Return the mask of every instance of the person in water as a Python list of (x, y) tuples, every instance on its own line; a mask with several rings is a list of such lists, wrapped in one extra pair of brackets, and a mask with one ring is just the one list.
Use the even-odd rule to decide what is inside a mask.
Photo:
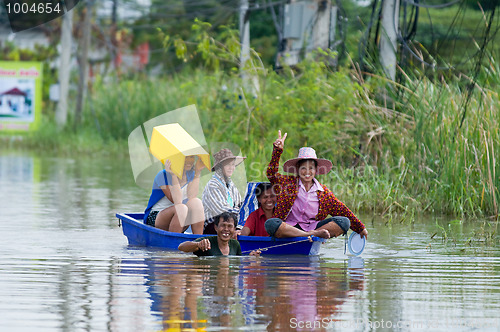
[(185, 241), (178, 246), (178, 249), (185, 252), (192, 252), (198, 256), (217, 256), (242, 255), (241, 248), (239, 242), (233, 238), (237, 224), (237, 218), (235, 214), (228, 212), (224, 212), (214, 220), (214, 225), (217, 236), (202, 237), (192, 241)]
[[(282, 175), (278, 173), (279, 160), (284, 148), (284, 144), (287, 134), (282, 137), (280, 130), (278, 136), (273, 145), (272, 157), (267, 169), (267, 176), (277, 193), (277, 205), (273, 213), (273, 217), (266, 221), (265, 226), (267, 232), (273, 237), (289, 237), (313, 235), (325, 238), (335, 237), (347, 233), (349, 228), (358, 233), (363, 237), (367, 237), (368, 233), (363, 223), (349, 210), (345, 204), (338, 200), (330, 190), (315, 178), (316, 174), (326, 174), (332, 169), (332, 164), (329, 160), (317, 158), (315, 150), (309, 147), (304, 147), (299, 150), (298, 157), (286, 161), (283, 166), (284, 171), (293, 175)], [(327, 218), (328, 214), (332, 217)]]
[(208, 182), (203, 192), (202, 197), (206, 221), (204, 227), (204, 234), (216, 234), (214, 221), (224, 212), (229, 212), (237, 214), (242, 203), (241, 197), (237, 188), (231, 179), (235, 169), (246, 157), (242, 157), (234, 156), (231, 150), (225, 148), (214, 154), (214, 165), (212, 169), (214, 173), (212, 177)]
[(262, 182), (257, 185), (255, 189), (255, 193), (258, 203), (258, 209), (254, 211), (249, 215), (241, 232), (239, 235), (248, 236), (269, 236), (265, 228), (265, 222), (272, 217), (276, 203), (276, 196), (273, 190), (272, 184), (268, 182)]
[(194, 234), (202, 234), (205, 217), (202, 202), (197, 196), (198, 192), (201, 171), (205, 166), (199, 157), (196, 161), (196, 156), (186, 156), (183, 173), (180, 179), (172, 172), (170, 160), (166, 160), (164, 169), (157, 174), (154, 180), (152, 190), (148, 204), (144, 214), (144, 223), (168, 231), (181, 233), (185, 231), (190, 224)]

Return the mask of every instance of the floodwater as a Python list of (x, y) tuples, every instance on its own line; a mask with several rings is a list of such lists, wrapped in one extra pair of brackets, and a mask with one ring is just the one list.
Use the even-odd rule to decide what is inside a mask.
[(344, 255), (343, 239), (328, 240), (317, 257), (229, 257), (199, 259), (189, 254), (129, 246), (114, 216), (116, 212), (142, 212), (149, 193), (135, 186), (128, 161), (103, 158), (63, 158), (37, 155), (25, 152), (0, 151), (0, 314), (2, 331), (156, 331), (168, 330), (231, 331), (235, 330), (258, 331), (320, 330), (331, 331), (500, 331), (500, 249), (481, 240), (478, 224), (432, 218), (386, 224), (381, 220), (363, 216), (369, 232), (367, 247), (360, 257)]

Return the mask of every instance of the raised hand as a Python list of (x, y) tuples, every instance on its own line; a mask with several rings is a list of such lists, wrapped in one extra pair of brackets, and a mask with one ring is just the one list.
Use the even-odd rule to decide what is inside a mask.
[(198, 156), (197, 161), (195, 165), (195, 172), (197, 173), (201, 172), (202, 169), (206, 167), (205, 166), (200, 157), (199, 158)]
[(171, 168), (171, 161), (167, 159), (165, 162), (165, 168), (166, 172), (172, 175), (174, 175), (174, 173), (172, 169)]
[(276, 140), (273, 144), (276, 148), (283, 149), (284, 145), (284, 142), (287, 136), (287, 134), (286, 132), (282, 138), (281, 131), (282, 130), (279, 130), (278, 137)]

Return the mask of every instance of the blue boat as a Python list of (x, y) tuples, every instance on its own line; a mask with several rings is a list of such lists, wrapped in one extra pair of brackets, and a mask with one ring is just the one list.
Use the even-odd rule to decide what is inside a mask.
[[(187, 241), (191, 241), (207, 235), (201, 235), (169, 232), (147, 225), (143, 223), (143, 213), (119, 213), (115, 215), (121, 222), (124, 234), (128, 239), (129, 245), (134, 246), (156, 247), (174, 250), (177, 250), (180, 243)], [(247, 255), (253, 250), (259, 249), (262, 251), (261, 255), (318, 255), (321, 243), (325, 242), (325, 239), (315, 237), (309, 238), (305, 237), (283, 238), (278, 239), (270, 237), (246, 236), (239, 236), (238, 240), (241, 246), (242, 252)]]

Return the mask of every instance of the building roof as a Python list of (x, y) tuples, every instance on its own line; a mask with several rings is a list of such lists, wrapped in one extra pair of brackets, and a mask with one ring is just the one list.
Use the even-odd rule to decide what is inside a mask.
[(0, 94), (1, 95), (13, 95), (22, 96), (26, 97), (27, 94), (19, 89), (17, 88), (13, 88)]

